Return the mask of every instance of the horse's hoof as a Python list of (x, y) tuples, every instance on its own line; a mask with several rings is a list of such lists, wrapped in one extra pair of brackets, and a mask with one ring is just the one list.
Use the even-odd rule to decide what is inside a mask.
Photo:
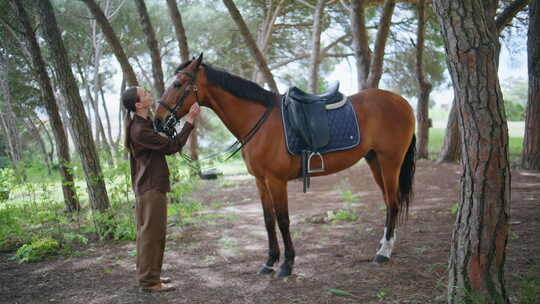
[(291, 275), (292, 271), (292, 267), (287, 264), (283, 264), (280, 268), (277, 275), (279, 276), (277, 277), (286, 277)]
[(387, 263), (390, 259), (388, 257), (381, 255), (376, 255), (374, 259), (373, 258), (373, 263), (376, 264), (382, 264)]
[(259, 269), (260, 270), (256, 273), (262, 275), (266, 275), (274, 273), (274, 269), (273, 268), (266, 265), (264, 265)]

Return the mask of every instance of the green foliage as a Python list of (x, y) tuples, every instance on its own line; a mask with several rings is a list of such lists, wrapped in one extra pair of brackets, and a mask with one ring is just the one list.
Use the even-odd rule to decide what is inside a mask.
[(343, 190), (341, 194), (343, 202), (350, 202), (358, 200), (358, 198), (354, 195), (350, 189), (345, 189), (347, 190)]
[[(129, 163), (118, 156), (114, 166), (104, 166), (103, 170), (111, 205), (109, 209), (104, 212), (99, 212), (91, 209), (88, 202), (82, 169), (78, 160), (69, 165), (77, 178), (73, 185), (76, 189), (83, 209), (77, 213), (64, 213), (62, 189), (57, 176), (50, 177), (44, 168), (34, 164), (27, 165), (27, 172), (31, 172), (27, 181), (11, 182), (12, 198), (0, 205), (0, 250), (15, 250), (23, 245), (27, 245), (21, 253), (27, 251), (32, 241), (42, 239), (51, 239), (56, 241), (59, 245), (57, 252), (67, 255), (75, 255), (80, 254), (80, 250), (87, 246), (90, 240), (134, 240), (136, 236), (136, 227), (133, 215), (134, 197), (131, 182)], [(203, 209), (202, 203), (189, 201), (185, 199), (198, 184), (189, 178), (186, 167), (182, 170), (175, 166), (175, 161), (171, 160), (171, 173), (182, 177), (173, 185), (182, 202), (187, 201), (181, 205), (176, 203), (170, 206), (182, 206), (177, 209), (171, 207), (177, 217), (189, 217), (195, 212)], [(183, 172), (176, 173), (177, 169)]]
[(452, 215), (456, 215), (459, 210), (459, 203), (456, 203), (452, 205), (450, 212)]
[(506, 119), (509, 121), (524, 121), (525, 119), (525, 108), (522, 104), (509, 100), (505, 100), (505, 105)]
[(346, 291), (338, 289), (335, 289), (331, 288), (333, 289), (328, 289), (328, 293), (335, 294), (333, 295), (346, 296), (350, 296), (350, 293)]
[(26, 244), (19, 248), (16, 253), (15, 258), (21, 262), (34, 262), (41, 261), (53, 255), (57, 254), (60, 247), (58, 242), (56, 240), (49, 238), (45, 238), (43, 239), (39, 239), (30, 243), (31, 244)]
[(336, 187), (336, 190), (340, 191), (342, 199), (345, 203), (345, 208), (339, 209), (335, 211), (328, 211), (327, 216), (328, 220), (335, 222), (342, 221), (355, 221), (359, 218), (356, 214), (356, 209), (352, 206), (351, 202), (358, 200), (358, 198), (352, 194), (352, 190), (350, 190), (351, 186), (348, 178), (344, 178), (346, 179), (342, 179)]
[(168, 216), (172, 218), (176, 223), (181, 224), (188, 222), (193, 222), (193, 215), (197, 212), (204, 210), (204, 206), (201, 202), (193, 200), (186, 200), (181, 203), (173, 204), (168, 205)]
[(354, 208), (348, 207), (344, 209), (340, 209), (336, 211), (329, 211), (327, 212), (327, 216), (329, 220), (334, 222), (345, 221), (356, 221), (359, 217), (354, 213), (356, 213), (356, 209)]
[(518, 293), (519, 303), (525, 304), (529, 304), (540, 303), (540, 267), (539, 266), (533, 268), (527, 273), (523, 275), (520, 279), (519, 289)]
[(5, 201), (9, 199), (9, 196), (12, 188), (15, 184), (15, 175), (13, 169), (9, 168), (1, 168), (0, 171), (0, 203)]

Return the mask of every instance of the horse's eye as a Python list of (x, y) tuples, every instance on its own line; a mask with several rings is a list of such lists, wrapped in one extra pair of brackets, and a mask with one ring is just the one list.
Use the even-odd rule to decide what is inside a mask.
[(179, 88), (183, 85), (182, 84), (181, 82), (177, 80), (176, 82), (175, 80), (173, 84), (175, 88)]

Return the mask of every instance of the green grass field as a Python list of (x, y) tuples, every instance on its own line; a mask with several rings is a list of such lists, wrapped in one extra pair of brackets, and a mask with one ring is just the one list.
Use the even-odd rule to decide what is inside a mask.
[[(433, 121), (433, 128), (430, 128), (429, 135), (428, 151), (431, 159), (436, 159), (441, 150), (445, 134), (448, 116), (449, 112), (445, 110), (430, 110), (429, 116)], [(524, 132), (524, 122), (522, 121), (518, 122), (508, 121), (509, 145), (509, 158), (512, 162), (518, 160), (521, 154)]]

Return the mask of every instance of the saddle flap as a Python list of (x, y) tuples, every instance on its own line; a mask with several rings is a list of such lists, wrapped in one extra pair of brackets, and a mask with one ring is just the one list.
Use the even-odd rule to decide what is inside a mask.
[(292, 126), (297, 133), (305, 143), (309, 147), (311, 151), (317, 151), (328, 144), (330, 136), (327, 113), (324, 104), (320, 102), (311, 104), (307, 104), (292, 102), (287, 105), (287, 111), (288, 111)]

